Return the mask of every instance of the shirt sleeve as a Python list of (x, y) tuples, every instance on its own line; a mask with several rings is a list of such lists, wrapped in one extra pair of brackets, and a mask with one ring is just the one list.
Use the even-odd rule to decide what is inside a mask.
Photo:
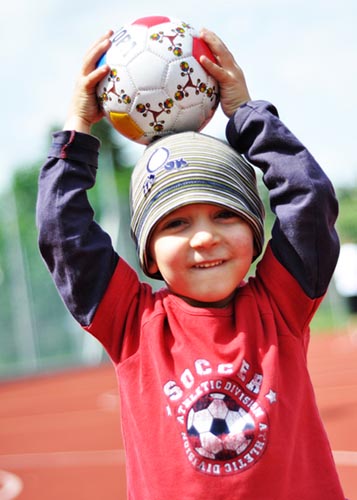
[(263, 170), (263, 180), (269, 191), (270, 205), (276, 217), (272, 232), (271, 247), (277, 259), (294, 277), (309, 297), (314, 298), (322, 296), (326, 291), (336, 265), (339, 249), (339, 241), (334, 226), (338, 211), (338, 205), (332, 184), (313, 157), (301, 143), (280, 120), (276, 108), (270, 103), (263, 101), (251, 101), (239, 108), (227, 125), (227, 139), (234, 148), (242, 154), (255, 166)]
[(48, 157), (40, 172), (37, 205), (37, 221), (40, 251), (47, 265), (62, 299), (73, 316), (82, 325), (89, 324), (108, 285), (119, 258), (113, 249), (110, 237), (100, 227), (94, 220), (94, 214), (87, 197), (87, 190), (93, 186), (96, 178), (98, 153), (100, 144), (95, 137), (77, 132), (63, 131), (54, 134)]

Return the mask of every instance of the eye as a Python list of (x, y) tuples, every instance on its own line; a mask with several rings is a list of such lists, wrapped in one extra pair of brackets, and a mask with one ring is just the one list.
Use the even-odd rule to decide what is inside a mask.
[(172, 220), (167, 222), (164, 227), (166, 229), (175, 228), (179, 227), (184, 224), (184, 223), (183, 219), (174, 219)]
[(187, 222), (185, 219), (181, 218), (170, 218), (165, 221), (163, 221), (159, 228), (160, 231), (171, 231), (180, 229), (186, 226)]
[(240, 218), (239, 217), (238, 214), (235, 212), (231, 210), (227, 209), (222, 209), (221, 211), (220, 209), (216, 216), (219, 219), (227, 220)]

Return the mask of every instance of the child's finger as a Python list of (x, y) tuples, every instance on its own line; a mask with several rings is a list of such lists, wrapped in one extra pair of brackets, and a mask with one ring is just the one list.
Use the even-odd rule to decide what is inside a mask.
[(87, 75), (95, 69), (98, 61), (103, 54), (108, 50), (111, 45), (110, 37), (113, 33), (111, 30), (97, 40), (89, 49), (84, 57), (84, 61), (82, 69), (83, 74)]
[(228, 70), (235, 65), (235, 60), (232, 54), (224, 43), (215, 33), (211, 31), (206, 29), (202, 29), (200, 35), (200, 36), (207, 44), (217, 60), (218, 64)]
[(99, 38), (88, 48), (87, 53), (88, 54), (94, 50), (95, 50), (96, 47), (104, 41), (108, 40), (113, 34), (114, 33), (113, 30), (109, 30)]
[(207, 56), (203, 55), (200, 58), (200, 62), (203, 67), (211, 76), (217, 80), (220, 85), (221, 83), (225, 81), (227, 74), (226, 70), (221, 66), (217, 64), (210, 60)]
[(105, 76), (110, 70), (110, 67), (107, 65), (103, 65), (88, 73), (88, 74), (86, 78), (86, 88), (89, 89), (94, 88)]

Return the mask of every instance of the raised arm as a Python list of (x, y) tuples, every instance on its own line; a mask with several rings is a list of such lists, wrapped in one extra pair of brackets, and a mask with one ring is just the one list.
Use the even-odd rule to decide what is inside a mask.
[(227, 138), (231, 145), (264, 173), (263, 180), (269, 191), (271, 209), (277, 217), (273, 228), (271, 246), (276, 257), (298, 281), (308, 296), (312, 298), (319, 297), (325, 293), (337, 261), (339, 249), (339, 242), (334, 226), (338, 211), (337, 202), (332, 184), (313, 157), (281, 121), (274, 106), (264, 101), (251, 101), (242, 70), (224, 44), (214, 33), (205, 31), (202, 35), (217, 58), (217, 65), (207, 60), (201, 61), (220, 83), (222, 109), (230, 119), (227, 126)]
[(336, 265), (339, 249), (339, 241), (334, 226), (338, 212), (337, 202), (332, 184), (313, 157), (293, 134), (285, 126), (279, 119), (276, 110), (271, 104), (261, 101), (245, 103), (230, 120), (227, 129), (228, 140), (255, 165), (264, 171), (263, 181), (269, 190), (270, 206), (276, 217), (272, 232), (272, 249), (277, 258), (299, 282), (306, 293), (312, 298), (319, 297), (325, 293)]
[(96, 69), (95, 63), (109, 45), (110, 32), (91, 47), (84, 59), (83, 67), (78, 79), (64, 131), (55, 133), (48, 158), (40, 173), (37, 206), (37, 222), (39, 234), (39, 245), (41, 253), (51, 273), (59, 292), (68, 308), (77, 321), (84, 326), (89, 324), (102, 297), (118, 261), (118, 257), (112, 247), (110, 238), (93, 219), (94, 214), (87, 197), (87, 192), (95, 183), (99, 145), (99, 141), (89, 134), (91, 126), (103, 116), (97, 104), (94, 92), (96, 84), (108, 70), (105, 66)]

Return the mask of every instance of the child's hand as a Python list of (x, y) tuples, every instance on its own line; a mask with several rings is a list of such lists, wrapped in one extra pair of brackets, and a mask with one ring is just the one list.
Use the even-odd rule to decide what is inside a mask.
[(219, 37), (210, 30), (202, 29), (200, 36), (207, 44), (216, 58), (217, 64), (214, 63), (205, 56), (201, 56), (200, 62), (205, 69), (218, 81), (220, 88), (220, 103), (223, 111), (227, 117), (232, 116), (239, 106), (250, 100), (249, 93), (243, 72), (236, 62), (233, 56)]
[(96, 95), (96, 86), (103, 77), (108, 73), (110, 69), (108, 65), (103, 65), (97, 68), (96, 65), (101, 56), (108, 50), (111, 44), (110, 38), (114, 32), (110, 31), (95, 42), (85, 55), (82, 68), (76, 83), (70, 107), (64, 127), (64, 130), (75, 130), (79, 132), (90, 133), (91, 126), (103, 117), (103, 112), (100, 108)]

